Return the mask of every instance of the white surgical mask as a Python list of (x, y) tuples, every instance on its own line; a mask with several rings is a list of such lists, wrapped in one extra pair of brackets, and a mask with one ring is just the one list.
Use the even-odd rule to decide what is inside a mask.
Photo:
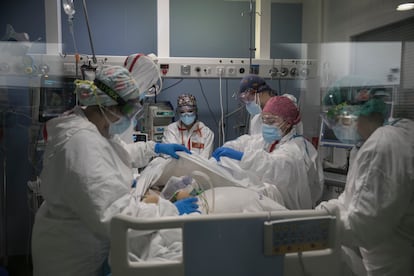
[(105, 119), (109, 124), (109, 127), (108, 132), (109, 136), (112, 136), (116, 134), (120, 135), (130, 128), (131, 124), (131, 120), (124, 116), (121, 116), (115, 113), (108, 109), (104, 109), (113, 115), (114, 116), (119, 118), (117, 121), (113, 122), (110, 121), (101, 107), (100, 109), (102, 114)]
[(130, 125), (124, 132), (119, 135), (122, 140), (127, 144), (135, 142), (134, 141), (134, 134), (135, 128), (137, 124), (137, 120), (135, 118), (130, 121)]
[(262, 110), (261, 109), (260, 105), (255, 102), (256, 101), (252, 101), (246, 104), (246, 109), (249, 113), (249, 114), (253, 116), (261, 113)]
[(123, 116), (118, 120), (110, 124), (108, 132), (109, 132), (109, 135), (113, 135), (117, 134), (120, 135), (129, 129), (131, 125), (131, 120), (129, 120), (125, 117)]

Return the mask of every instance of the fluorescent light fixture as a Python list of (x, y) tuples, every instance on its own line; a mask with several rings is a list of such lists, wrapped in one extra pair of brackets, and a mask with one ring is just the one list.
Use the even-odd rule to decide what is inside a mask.
[(404, 11), (414, 9), (414, 2), (406, 2), (408, 3), (404, 3), (399, 5), (398, 6), (396, 10), (399, 11)]

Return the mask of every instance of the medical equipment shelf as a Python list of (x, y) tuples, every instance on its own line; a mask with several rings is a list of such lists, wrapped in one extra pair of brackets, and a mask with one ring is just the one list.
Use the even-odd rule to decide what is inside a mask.
[[(254, 73), (266, 79), (307, 79), (316, 78), (318, 73), (318, 62), (314, 59), (252, 59), (251, 66), (249, 58), (204, 58), (182, 57), (157, 57), (154, 61), (158, 67), (162, 78), (232, 78), (239, 79), (250, 73), (250, 67)], [(127, 56), (96, 56), (97, 61), (97, 65), (123, 65)], [(72, 54), (64, 57), (62, 67), (65, 75), (69, 76), (73, 76), (76, 71), (75, 57)], [(78, 65), (78, 72), (83, 63), (88, 63), (91, 59), (91, 55), (80, 55), (80, 61)]]
[[(159, 70), (160, 74), (162, 78), (231, 78), (240, 79), (250, 73), (256, 74), (266, 79), (312, 79), (318, 77), (318, 62), (314, 59), (252, 59), (250, 64), (249, 58), (204, 58), (182, 57), (157, 57), (154, 61)], [(9, 77), (7, 82), (13, 82), (15, 85), (28, 87), (32, 86), (37, 87), (37, 85), (31, 83), (27, 84), (26, 78), (35, 79), (39, 76), (51, 73), (58, 76), (75, 77), (81, 73), (81, 66), (86, 65), (100, 66), (107, 65), (116, 65), (123, 66), (127, 56), (95, 56), (96, 60), (96, 64), (92, 62), (92, 55), (84, 54), (79, 54), (79, 62), (77, 63), (74, 55), (27, 54), (23, 54), (20, 56), (7, 56), (3, 55), (0, 59), (0, 75), (6, 75)], [(21, 77), (26, 77), (22, 81)], [(25, 62), (29, 59), (30, 63)], [(16, 79), (12, 79), (13, 75)]]

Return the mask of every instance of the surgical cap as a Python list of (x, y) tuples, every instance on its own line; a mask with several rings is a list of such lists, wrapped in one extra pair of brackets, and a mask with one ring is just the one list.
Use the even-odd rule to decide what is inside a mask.
[(241, 80), (240, 85), (239, 93), (242, 93), (249, 89), (253, 89), (257, 91), (258, 92), (268, 91), (272, 91), (272, 90), (265, 81), (264, 79), (256, 75), (247, 75)]
[[(97, 70), (95, 80), (99, 81), (114, 92), (125, 101), (139, 98), (139, 91), (135, 81), (131, 76), (128, 70), (121, 66), (108, 66)], [(108, 106), (117, 105), (118, 103), (106, 93), (96, 86), (96, 84), (92, 81), (81, 81), (75, 81), (76, 85), (75, 91), (78, 95), (80, 104), (85, 106), (98, 105)]]
[(327, 92), (323, 99), (323, 104), (328, 106), (329, 105), (336, 105), (344, 103), (350, 104), (354, 104), (358, 102), (368, 100), (366, 99), (359, 98), (365, 90), (370, 95), (372, 87), (379, 86), (380, 82), (374, 79), (353, 75), (348, 75), (334, 82), (327, 90)]
[(363, 104), (358, 110), (355, 115), (360, 116), (358, 115), (368, 116), (372, 114), (373, 113), (378, 113), (385, 117), (387, 111), (385, 102), (381, 99), (377, 98), (372, 98)]
[(286, 93), (282, 95), (280, 95), (288, 98), (295, 104), (296, 107), (298, 107), (298, 104), (297, 99), (294, 95)]
[[(127, 57), (124, 62), (124, 66), (128, 69), (132, 76), (135, 80), (139, 90), (140, 96), (153, 96), (155, 92), (159, 93), (161, 88), (157, 86), (159, 81), (161, 87), (161, 78), (158, 67), (155, 63), (156, 57), (153, 55), (147, 55), (136, 53), (137, 54), (132, 54)], [(153, 87), (156, 87), (158, 91), (152, 92), (148, 91)]]
[(197, 106), (196, 99), (193, 95), (189, 94), (181, 94), (177, 99), (177, 106), (178, 108), (186, 106), (187, 107), (192, 107), (196, 108)]
[(298, 109), (292, 100), (285, 96), (274, 96), (269, 99), (265, 105), (264, 109), (263, 107), (263, 112), (272, 114), (273, 115), (281, 117), (283, 119), (289, 123), (293, 125), (297, 124), (300, 120), (300, 113)]

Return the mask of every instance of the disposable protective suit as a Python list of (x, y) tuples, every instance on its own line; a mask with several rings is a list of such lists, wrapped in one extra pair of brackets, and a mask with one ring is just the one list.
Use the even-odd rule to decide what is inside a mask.
[(179, 119), (178, 121), (171, 123), (164, 132), (163, 143), (175, 143), (180, 144), (186, 146), (189, 150), (202, 156), (206, 158), (210, 157), (212, 152), (214, 140), (214, 134), (202, 121), (197, 121), (188, 131)]
[[(41, 193), (45, 200), (36, 215), (32, 238), (32, 252), (35, 276), (73, 275), (82, 276), (102, 275), (101, 270), (103, 264), (109, 253), (109, 222), (114, 215), (121, 213), (134, 216), (147, 217), (154, 217), (164, 215), (178, 215), (178, 211), (173, 204), (165, 200), (160, 199), (159, 204), (146, 204), (130, 193), (133, 180), (131, 166), (133, 162), (138, 167), (142, 167), (156, 154), (152, 151), (155, 145), (151, 142), (130, 144), (128, 149), (131, 154), (127, 153), (118, 136), (110, 140), (103, 137), (99, 132), (95, 125), (88, 121), (81, 108), (77, 107), (71, 114), (50, 120), (47, 124), (48, 139), (44, 157), (43, 170), (41, 176)], [(134, 157), (133, 161), (130, 156)]]
[[(283, 200), (286, 208), (291, 209), (309, 209), (314, 207), (317, 201), (321, 197), (323, 188), (323, 176), (316, 149), (306, 139), (301, 136), (297, 136), (294, 128), (289, 133), (282, 138), (277, 144), (270, 145), (264, 141), (262, 135), (243, 135), (235, 140), (224, 143), (224, 147), (229, 147), (244, 153), (240, 162), (236, 161), (232, 163), (238, 163), (242, 170), (255, 174), (262, 182), (266, 183), (265, 195), (271, 198), (276, 198), (271, 194), (282, 194)], [(228, 159), (223, 162), (228, 164)], [(275, 188), (278, 192), (274, 192)]]
[(394, 124), (381, 127), (375, 130), (358, 151), (348, 173), (345, 191), (337, 198), (320, 204), (316, 209), (324, 209), (333, 214), (337, 214), (340, 218), (342, 234), (342, 243), (348, 247), (357, 246), (362, 256), (362, 260), (369, 275), (414, 275), (414, 140), (414, 121), (403, 119)]

